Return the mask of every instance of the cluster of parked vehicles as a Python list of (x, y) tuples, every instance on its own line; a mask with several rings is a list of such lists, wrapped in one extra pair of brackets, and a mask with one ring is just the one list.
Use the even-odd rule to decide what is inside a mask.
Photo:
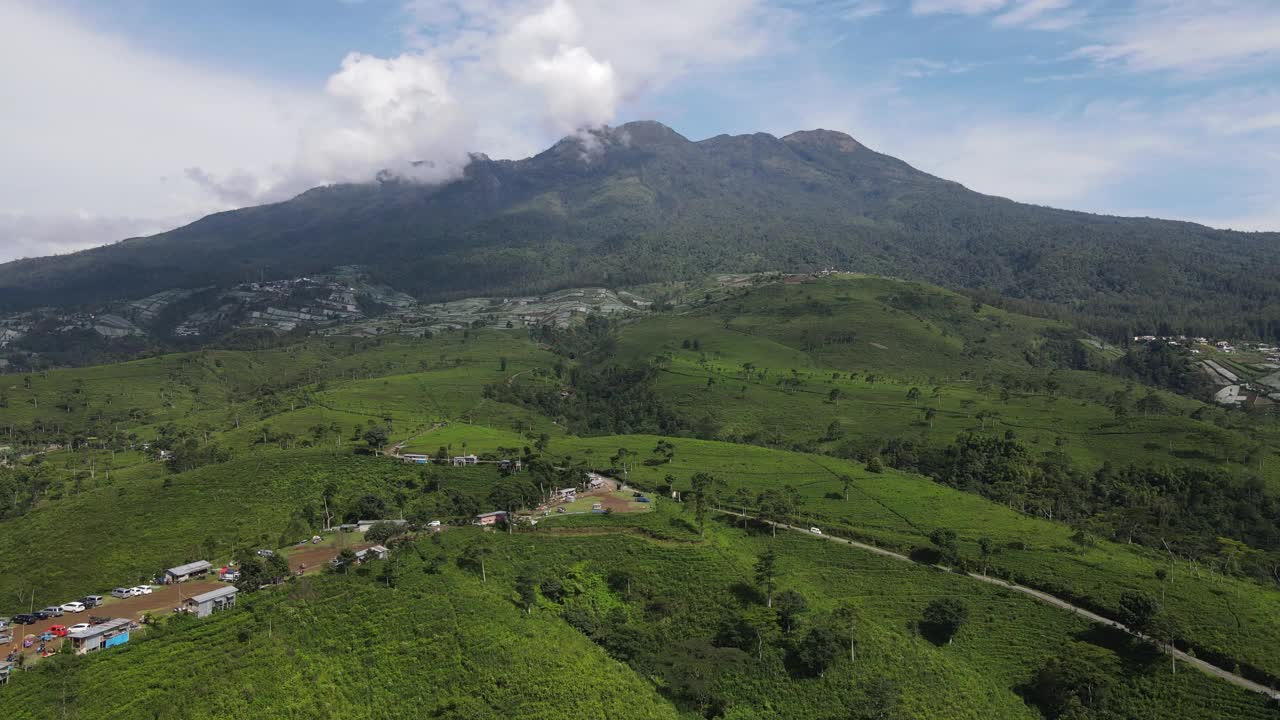
[[(102, 605), (104, 597), (100, 595), (90, 595), (75, 601), (71, 601), (60, 605), (47, 607), (42, 610), (15, 615), (10, 622), (16, 625), (27, 625), (59, 617), (69, 613), (77, 614)], [(141, 595), (152, 594), (153, 588), (149, 585), (140, 585), (129, 588), (116, 588), (109, 593), (113, 597), (122, 599)], [(86, 622), (71, 626), (70, 632), (80, 628), (80, 624), (89, 627)], [(0, 620), (0, 630), (7, 624)], [(54, 628), (63, 627), (55, 624)]]

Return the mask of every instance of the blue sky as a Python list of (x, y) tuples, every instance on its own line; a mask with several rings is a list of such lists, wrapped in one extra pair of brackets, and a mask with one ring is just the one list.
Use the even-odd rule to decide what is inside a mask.
[[(977, 190), (1029, 202), (1097, 212), (1172, 217), (1249, 230), (1280, 228), (1280, 3), (1269, 0), (699, 0), (295, 0), (176, 3), (159, 0), (0, 0), (0, 93), (20, 100), (0, 123), (0, 259), (69, 250), (168, 227), (214, 210), (281, 199), (319, 183), (365, 180), (384, 167), (442, 182), (459, 173), (469, 151), (520, 158), (586, 126), (656, 118), (695, 140), (718, 134), (824, 127), (846, 131), (868, 145)], [(409, 161), (432, 159), (431, 170), (409, 169)]]

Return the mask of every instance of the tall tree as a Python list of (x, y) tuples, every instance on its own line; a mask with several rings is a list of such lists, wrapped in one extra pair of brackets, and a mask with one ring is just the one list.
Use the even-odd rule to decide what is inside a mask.
[(780, 573), (777, 564), (777, 557), (774, 549), (771, 544), (758, 559), (755, 565), (755, 578), (757, 585), (765, 598), (767, 607), (772, 608), (773, 602), (773, 596), (778, 578)]

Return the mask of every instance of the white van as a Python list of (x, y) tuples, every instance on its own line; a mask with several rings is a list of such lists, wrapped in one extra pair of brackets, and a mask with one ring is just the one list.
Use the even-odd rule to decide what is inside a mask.
[(128, 598), (133, 596), (133, 591), (129, 588), (118, 587), (114, 589), (110, 593), (112, 597), (120, 599)]

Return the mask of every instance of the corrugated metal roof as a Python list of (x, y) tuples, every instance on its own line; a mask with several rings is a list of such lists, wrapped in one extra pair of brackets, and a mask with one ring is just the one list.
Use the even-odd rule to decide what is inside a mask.
[(188, 602), (202, 603), (218, 599), (223, 597), (234, 596), (237, 592), (237, 588), (233, 586), (227, 586), (188, 598)]
[(167, 570), (167, 573), (179, 576), (202, 570), (210, 570), (212, 567), (208, 561), (201, 560), (174, 567)]
[(87, 629), (68, 633), (67, 637), (75, 639), (87, 639), (92, 638), (122, 627), (127, 627), (132, 621), (127, 618), (115, 618), (101, 624), (95, 625)]

